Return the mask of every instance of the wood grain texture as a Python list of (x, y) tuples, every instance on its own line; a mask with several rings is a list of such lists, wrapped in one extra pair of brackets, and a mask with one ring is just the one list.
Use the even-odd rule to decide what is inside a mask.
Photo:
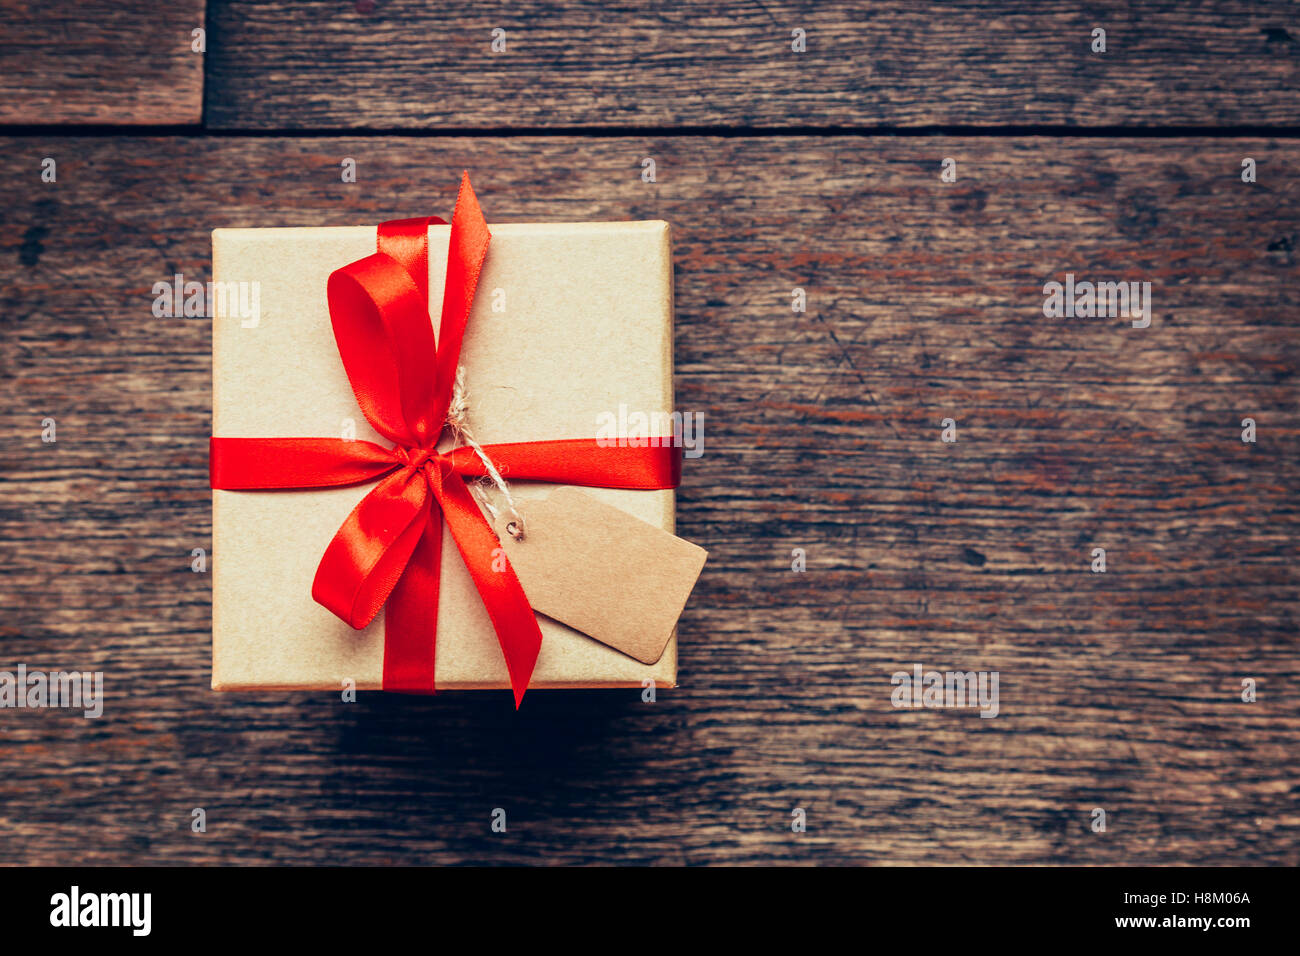
[[(359, 3), (229, 0), (214, 5), (207, 99), (209, 121), (217, 127), (268, 129), (349, 129), (724, 126), (1066, 125), (1294, 124), (1300, 111), (1300, 29), (1291, 0), (1139, 0), (1117, 3), (1022, 3), (982, 0), (937, 5), (913, 1), (802, 3), (743, 0), (730, 3), (577, 2), (529, 4), (364, 0)], [(1107, 30), (1105, 54), (1091, 52), (1093, 29)], [(805, 30), (806, 53), (792, 52), (792, 30)], [(505, 52), (492, 53), (492, 30), (505, 30)]]
[(200, 0), (85, 0), (74, 3), (33, 3), (20, 0), (0, 0), (0, 123), (24, 125), (89, 124), (134, 125), (159, 124), (198, 124), (202, 118), (204, 54), (192, 51), (192, 30), (205, 27), (205, 3)]
[[(1299, 863), (1300, 690), (1296, 640), (1298, 275), (1300, 146), (1293, 142), (1018, 138), (77, 139), (5, 140), (0, 156), (11, 227), (0, 236), (0, 667), (104, 670), (108, 703), (99, 721), (52, 710), (0, 710), (0, 862), (187, 863)], [(710, 549), (710, 561), (681, 623), (681, 688), (644, 704), (636, 692), (535, 692), (516, 715), (504, 691), (417, 699), (380, 695), (218, 695), (209, 691), (209, 577), (190, 572), (190, 549), (209, 546), (210, 327), (206, 320), (154, 319), (150, 286), (177, 273), (207, 279), (212, 227), (350, 224), (449, 211), (460, 169), (469, 168), (490, 222), (665, 218), (675, 227), (678, 408), (705, 413), (705, 456), (685, 463), (678, 532)], [(1001, 715), (893, 709), (889, 675), (912, 666), (1000, 672)], [(1154, 321), (1044, 319), (1042, 284), (1065, 274), (1153, 282)], [(59, 183), (42, 186), (34, 173), (43, 155), (59, 156)], [(1094, 545), (1108, 549), (1108, 573), (1088, 571)], [(340, 183), (340, 158), (358, 160), (358, 183)], [(1259, 183), (1240, 182), (1241, 157), (1257, 159)], [(958, 159), (958, 182), (939, 182), (943, 156)], [(642, 157), (657, 158), (658, 183), (640, 181)], [(1242, 444), (1240, 421), (1257, 419), (1258, 444)], [(944, 417), (958, 421), (958, 443), (939, 441)], [(1107, 833), (1089, 831), (1093, 807), (1108, 811)], [(207, 833), (190, 833), (192, 808), (207, 810)], [(792, 808), (807, 809), (808, 832), (791, 833)], [(57, 419), (57, 444), (40, 442), (44, 417)], [(791, 288), (807, 290), (807, 313), (792, 312)], [(1240, 701), (1245, 677), (1258, 680), (1258, 702)], [(508, 833), (489, 830), (496, 807), (508, 811)], [(807, 549), (807, 572), (790, 571), (794, 547)]]

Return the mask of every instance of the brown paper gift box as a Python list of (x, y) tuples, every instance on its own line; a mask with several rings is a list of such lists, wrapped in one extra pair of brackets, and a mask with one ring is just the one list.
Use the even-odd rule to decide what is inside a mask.
[[(488, 225), (492, 236), (462, 348), (471, 426), (482, 444), (596, 437), (598, 417), (621, 407), (666, 416), (672, 411), (672, 269), (669, 225), (661, 221), (608, 223)], [(311, 584), (325, 547), (372, 483), (337, 490), (213, 491), (213, 689), (340, 689), (348, 678), (361, 690), (382, 687), (384, 611), (365, 630), (355, 630), (311, 599)], [(387, 445), (360, 413), (337, 351), (326, 301), (326, 280), (332, 271), (375, 251), (376, 227), (219, 229), (213, 231), (213, 282), (260, 284), (257, 324), (233, 314), (213, 318), (214, 435), (225, 437), (344, 437), (349, 422), (357, 438)], [(509, 688), (508, 675), (498, 640), (459, 553), (445, 527), (436, 644), (437, 689)], [(647, 678), (666, 687), (676, 684), (676, 634), (657, 663), (646, 665), (546, 617), (539, 616), (543, 642), (529, 688), (640, 687)], [(674, 492), (591, 488), (582, 491), (670, 532), (674, 526)], [(440, 312), (450, 226), (429, 228), (430, 313)], [(555, 485), (519, 482), (511, 490), (521, 498), (545, 496)], [(593, 596), (593, 600), (618, 601), (617, 593)]]

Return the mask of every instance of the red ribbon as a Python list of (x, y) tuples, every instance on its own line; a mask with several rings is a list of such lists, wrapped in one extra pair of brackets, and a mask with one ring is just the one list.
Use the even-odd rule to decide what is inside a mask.
[[(465, 173), (453, 213), (445, 287), (437, 346), (428, 309), (428, 225), (446, 223), (435, 217), (385, 222), (378, 227), (378, 252), (332, 272), (326, 289), (336, 343), (360, 409), (375, 431), (395, 444), (389, 449), (371, 442), (321, 438), (210, 438), (211, 488), (227, 490), (305, 489), (352, 485), (380, 479), (343, 523), (323, 555), (312, 588), (313, 598), (355, 628), (365, 628), (386, 602), (383, 689), (419, 693), (433, 693), (442, 524), (446, 522), (488, 612), (504, 654), (517, 708), (530, 681), (542, 640), (536, 617), (504, 553), (493, 554), (501, 545), (464, 483), (485, 474), (481, 460), (467, 446), (436, 452), (452, 393), (462, 340), (491, 235)], [(609, 488), (661, 489), (677, 487), (680, 477), (680, 451), (670, 446), (603, 447), (593, 438), (481, 446), (500, 472), (510, 478)]]

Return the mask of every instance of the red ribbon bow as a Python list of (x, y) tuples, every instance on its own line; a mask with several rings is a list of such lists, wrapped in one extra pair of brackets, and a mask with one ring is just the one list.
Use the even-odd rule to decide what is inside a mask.
[[(328, 305), (340, 356), (362, 413), (377, 432), (395, 444), (391, 449), (366, 441), (320, 438), (210, 438), (211, 488), (229, 490), (326, 488), (380, 480), (349, 515), (323, 554), (312, 588), (313, 598), (355, 628), (365, 628), (386, 602), (383, 689), (419, 693), (433, 693), (442, 528), (444, 518), (489, 614), (503, 651), (517, 708), (530, 681), (542, 640), (537, 621), (517, 577), (501, 552), (494, 571), (494, 552), (501, 544), (464, 483), (485, 474), (481, 459), (464, 445), (441, 454), (436, 450), (452, 395), (464, 331), (491, 236), (466, 173), (463, 177), (453, 215), (441, 319), (436, 344), (428, 308), (428, 225), (446, 223), (438, 217), (390, 221), (378, 226), (378, 251), (331, 273), (327, 286)], [(673, 447), (602, 447), (594, 438), (486, 445), (482, 449), (504, 476), (520, 479), (612, 488), (661, 489), (678, 486), (681, 454)]]

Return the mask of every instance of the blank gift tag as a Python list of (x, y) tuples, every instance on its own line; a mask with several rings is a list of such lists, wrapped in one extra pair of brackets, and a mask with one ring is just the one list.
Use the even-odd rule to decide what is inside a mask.
[(506, 554), (534, 610), (567, 625), (648, 665), (659, 660), (707, 558), (706, 550), (570, 487), (559, 487), (547, 499), (516, 501), (526, 534), (517, 542), (505, 530), (512, 518), (503, 512), (494, 525)]

